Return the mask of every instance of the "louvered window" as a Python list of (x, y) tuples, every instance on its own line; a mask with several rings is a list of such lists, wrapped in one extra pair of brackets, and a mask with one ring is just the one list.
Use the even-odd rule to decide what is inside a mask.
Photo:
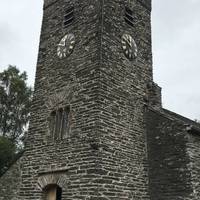
[(133, 12), (130, 8), (126, 7), (125, 8), (125, 17), (124, 18), (126, 23), (131, 26), (133, 27), (134, 25), (133, 20), (134, 22), (133, 16)]
[(70, 25), (70, 23), (71, 25), (74, 19), (74, 7), (72, 7), (70, 8), (65, 11), (64, 20), (64, 27), (66, 27)]

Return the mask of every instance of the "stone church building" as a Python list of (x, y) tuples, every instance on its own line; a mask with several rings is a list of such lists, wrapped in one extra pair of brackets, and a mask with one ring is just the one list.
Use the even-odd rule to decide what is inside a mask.
[(25, 151), (21, 156), (0, 179), (0, 200), (200, 200), (200, 125), (189, 119), (162, 108), (160, 87), (153, 82), (152, 67), (151, 26), (151, 0), (44, 0), (44, 11), (37, 66), (34, 97), (29, 131), (26, 137)]

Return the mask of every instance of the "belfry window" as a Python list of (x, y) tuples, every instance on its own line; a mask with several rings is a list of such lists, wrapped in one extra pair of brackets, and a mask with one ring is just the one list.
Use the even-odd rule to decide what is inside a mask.
[(49, 119), (49, 127), (51, 135), (55, 140), (62, 139), (66, 137), (68, 135), (69, 131), (69, 118), (70, 108), (68, 107), (63, 107), (65, 108), (60, 108), (51, 112)]
[(54, 185), (49, 185), (48, 187), (47, 185), (47, 189), (46, 187), (44, 192), (45, 194), (45, 198), (43, 199), (48, 200), (62, 200), (62, 188), (58, 187), (60, 186)]
[(134, 22), (133, 16), (133, 12), (130, 8), (126, 7), (125, 8), (125, 17), (124, 18), (126, 23), (131, 26), (133, 27), (134, 25), (133, 20)]
[(70, 8), (65, 11), (64, 20), (64, 26), (65, 28), (71, 24), (73, 22), (74, 18), (74, 7), (72, 7)]

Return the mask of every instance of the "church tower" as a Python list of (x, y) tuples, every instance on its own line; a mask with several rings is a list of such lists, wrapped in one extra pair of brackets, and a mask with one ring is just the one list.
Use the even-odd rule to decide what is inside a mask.
[(29, 133), (26, 140), (26, 149), (22, 161), (22, 175), (19, 196), (20, 200), (116, 200), (149, 200), (146, 140), (146, 135), (144, 119), (144, 112), (147, 96), (148, 83), (152, 83), (151, 25), (150, 21), (151, 15), (151, 0), (44, 0), (44, 14), (41, 35), (35, 85), (35, 91)]
[(198, 200), (200, 195), (200, 161), (200, 124), (163, 108), (161, 104), (161, 89), (153, 82), (152, 73), (151, 28), (151, 0), (44, 0), (44, 13), (36, 74), (35, 88), (30, 125), (23, 154), (0, 178), (0, 200), (157, 200), (176, 200), (181, 199)]

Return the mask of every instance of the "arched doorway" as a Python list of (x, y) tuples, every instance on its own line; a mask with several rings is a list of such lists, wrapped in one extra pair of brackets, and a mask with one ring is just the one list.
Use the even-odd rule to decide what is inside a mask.
[(62, 200), (62, 188), (55, 184), (51, 184), (53, 185), (47, 185), (44, 189), (44, 198), (42, 199), (47, 200)]

